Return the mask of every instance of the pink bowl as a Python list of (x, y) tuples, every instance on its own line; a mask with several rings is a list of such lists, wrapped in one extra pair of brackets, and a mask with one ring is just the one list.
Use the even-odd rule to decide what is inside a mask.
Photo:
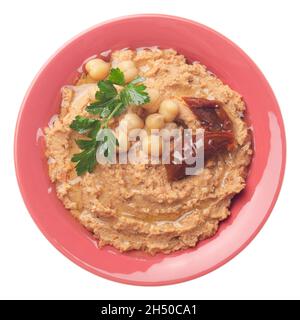
[[(286, 151), (284, 127), (278, 104), (268, 83), (258, 68), (242, 50), (222, 35), (198, 23), (177, 17), (158, 15), (138, 15), (113, 20), (98, 25), (75, 37), (61, 48), (44, 66), (34, 80), (25, 97), (16, 126), (15, 139), (15, 164), (18, 181), (23, 198), (32, 217), (47, 239), (60, 251), (75, 263), (93, 273), (112, 280), (137, 285), (157, 285), (170, 284), (188, 280), (201, 276), (221, 266), (240, 252), (254, 238), (268, 218), (278, 196), (284, 174)], [(195, 248), (168, 255), (149, 256), (139, 252), (122, 254), (110, 247), (99, 249), (90, 233), (75, 221), (57, 198), (47, 173), (47, 162), (43, 153), (43, 139), (39, 139), (40, 128), (44, 128), (53, 114), (58, 113), (59, 108), (60, 88), (64, 85), (71, 82), (78, 68), (86, 58), (108, 49), (132, 48), (155, 45), (167, 48), (174, 48), (191, 60), (197, 60), (204, 64), (226, 83), (243, 95), (248, 107), (248, 118), (253, 130), (255, 153), (247, 183), (247, 188), (233, 203), (231, 217), (222, 224), (217, 234), (212, 238), (202, 242)]]

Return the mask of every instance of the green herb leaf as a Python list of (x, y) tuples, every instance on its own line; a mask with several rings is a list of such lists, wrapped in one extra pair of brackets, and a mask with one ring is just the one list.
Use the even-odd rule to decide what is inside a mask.
[[(76, 140), (76, 143), (82, 151), (72, 157), (71, 161), (76, 163), (76, 170), (78, 175), (93, 171), (97, 162), (97, 154), (104, 156), (110, 163), (114, 160), (116, 147), (118, 142), (112, 130), (108, 129), (108, 124), (110, 119), (123, 113), (129, 105), (140, 105), (150, 101), (149, 94), (145, 91), (146, 87), (141, 83), (146, 79), (138, 77), (126, 85), (123, 73), (119, 68), (112, 69), (107, 80), (99, 81), (98, 84), (99, 90), (95, 95), (96, 101), (90, 104), (86, 109), (89, 113), (101, 116), (101, 120), (86, 118), (80, 116), (76, 116), (75, 120), (71, 123), (70, 127), (81, 134), (84, 134), (91, 139), (82, 139)], [(119, 94), (113, 84), (125, 86)]]
[(98, 88), (101, 90), (96, 92), (95, 97), (98, 100), (102, 103), (106, 102), (111, 99), (115, 97), (118, 93), (112, 82), (108, 80), (103, 80), (98, 82)]
[(93, 119), (85, 118), (81, 116), (76, 116), (72, 123), (71, 122), (70, 128), (80, 133), (81, 134), (83, 134), (91, 132), (94, 128), (100, 124), (100, 121), (96, 119)]
[(114, 84), (121, 85), (121, 86), (125, 85), (125, 80), (123, 72), (118, 68), (112, 68), (109, 75), (108, 80), (112, 82)]
[(96, 121), (93, 127), (88, 134), (89, 139), (90, 138), (93, 138), (93, 140), (96, 136), (101, 126), (101, 121), (100, 123), (99, 119), (97, 123)]
[(79, 148), (82, 149), (90, 149), (95, 147), (96, 141), (95, 139), (87, 140), (82, 140), (80, 139), (75, 141)]
[(121, 100), (120, 99), (116, 99), (114, 102), (114, 108), (109, 116), (108, 116), (110, 120), (112, 117), (116, 117), (122, 114), (126, 108), (127, 106), (123, 104)]
[(119, 99), (113, 99), (102, 105), (102, 107), (100, 111), (100, 117), (105, 119), (106, 118), (112, 113), (116, 106), (119, 102)]
[(141, 84), (137, 85), (131, 82), (121, 91), (120, 96), (122, 102), (126, 105), (139, 105), (144, 104), (149, 102), (150, 100), (148, 93), (145, 91), (146, 87), (145, 86)]
[(80, 176), (87, 172), (91, 173), (94, 169), (97, 161), (96, 158), (96, 152), (97, 148), (93, 147), (85, 150), (80, 153), (74, 155), (71, 160), (73, 162), (77, 162), (76, 166), (75, 166), (77, 174)]
[(103, 105), (100, 101), (96, 101), (92, 103), (91, 103), (87, 106), (86, 111), (87, 111), (92, 114), (96, 115), (100, 113), (100, 112), (103, 107), (102, 105)]

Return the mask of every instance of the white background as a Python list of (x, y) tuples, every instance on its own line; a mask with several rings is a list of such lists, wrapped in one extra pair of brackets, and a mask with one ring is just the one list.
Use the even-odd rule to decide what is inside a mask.
[[(299, 11), (299, 1), (253, 1), (176, 0), (168, 1), (159, 0), (67, 1), (34, 1), (30, 0), (22, 1), (11, 0), (0, 2), (0, 60), (1, 64), (0, 89), (0, 241), (0, 299), (18, 298), (111, 299), (165, 299), (239, 299), (300, 298), (300, 208), (299, 169), (300, 103), (299, 61), (300, 57), (299, 34), (300, 26)], [(267, 224), (251, 244), (233, 260), (214, 272), (196, 280), (176, 285), (161, 287), (138, 287), (120, 284), (102, 279), (82, 269), (71, 262), (50, 245), (32, 221), (22, 201), (16, 181), (13, 162), (13, 137), (16, 118), (23, 97), (32, 79), (47, 58), (67, 40), (88, 27), (110, 18), (135, 13), (163, 13), (183, 16), (203, 23), (224, 34), (246, 51), (262, 70), (271, 84), (281, 106), (286, 128), (288, 147), (288, 157), (285, 179), (279, 199)]]

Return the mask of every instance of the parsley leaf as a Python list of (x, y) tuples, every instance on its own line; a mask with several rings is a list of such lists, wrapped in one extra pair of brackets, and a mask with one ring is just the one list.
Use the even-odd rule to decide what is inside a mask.
[(92, 173), (96, 165), (97, 160), (96, 159), (96, 154), (97, 148), (93, 147), (91, 148), (86, 149), (80, 153), (74, 155), (71, 160), (73, 162), (77, 162), (76, 167), (76, 171), (78, 175), (81, 175), (87, 172)]
[(117, 91), (112, 82), (108, 80), (98, 81), (98, 87), (100, 90), (96, 92), (95, 97), (98, 100), (103, 103), (113, 98), (117, 95)]
[(101, 103), (100, 101), (96, 101), (96, 102), (91, 103), (87, 106), (86, 111), (87, 111), (92, 114), (96, 115), (99, 114), (105, 103)]
[(141, 84), (137, 85), (136, 84), (131, 82), (121, 91), (120, 96), (122, 102), (126, 105), (131, 105), (131, 104), (135, 105), (139, 105), (144, 104), (150, 101), (148, 93), (144, 90), (147, 88), (145, 86)]
[(82, 140), (80, 139), (75, 141), (77, 145), (78, 145), (80, 149), (87, 149), (94, 148), (96, 143), (96, 139), (86, 140)]
[(113, 84), (122, 85), (120, 86), (125, 85), (125, 80), (123, 72), (118, 68), (112, 68), (109, 75), (108, 80), (112, 82)]
[[(150, 101), (149, 94), (145, 91), (146, 87), (141, 83), (146, 79), (138, 77), (126, 85), (123, 72), (118, 68), (111, 70), (107, 80), (99, 81), (97, 85), (99, 89), (95, 95), (96, 101), (88, 105), (86, 111), (94, 115), (98, 115), (102, 120), (86, 118), (81, 116), (76, 116), (69, 128), (86, 135), (91, 139), (82, 139), (76, 140), (76, 143), (82, 151), (74, 155), (70, 161), (76, 162), (76, 171), (78, 175), (93, 171), (97, 162), (97, 155), (105, 157), (110, 163), (114, 159), (116, 147), (118, 142), (112, 130), (108, 129), (108, 124), (110, 119), (123, 113), (129, 105), (140, 105)], [(119, 94), (114, 85), (115, 84), (124, 86)]]
[(110, 115), (118, 104), (120, 100), (118, 99), (115, 99), (111, 100), (104, 105), (102, 107), (100, 111), (100, 117), (105, 119), (106, 118)]
[(93, 119), (85, 118), (81, 116), (76, 116), (72, 123), (71, 122), (70, 128), (80, 133), (81, 134), (89, 133), (93, 131), (100, 123), (100, 121), (96, 119)]

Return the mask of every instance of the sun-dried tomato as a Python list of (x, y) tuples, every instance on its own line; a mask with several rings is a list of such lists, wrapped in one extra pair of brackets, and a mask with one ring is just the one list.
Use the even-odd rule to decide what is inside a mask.
[[(221, 102), (214, 100), (209, 100), (201, 98), (187, 97), (183, 97), (183, 99), (199, 121), (204, 130), (204, 158), (205, 160), (221, 152), (234, 150), (234, 135), (232, 129), (232, 123), (223, 107)], [(186, 167), (193, 167), (184, 161), (180, 164), (176, 164), (172, 163), (165, 166), (166, 168), (167, 174), (169, 181), (178, 181), (186, 176)], [(193, 141), (195, 144), (195, 136), (193, 136)]]
[(209, 100), (202, 98), (187, 97), (182, 98), (200, 122), (201, 126), (206, 130), (211, 131), (232, 131), (232, 123), (230, 119), (224, 109), (222, 103), (216, 100)]

